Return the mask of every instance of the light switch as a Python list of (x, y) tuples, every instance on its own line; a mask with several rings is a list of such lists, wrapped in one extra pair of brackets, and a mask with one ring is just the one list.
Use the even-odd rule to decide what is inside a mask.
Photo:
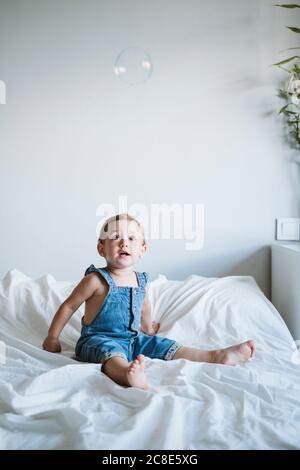
[(278, 240), (295, 241), (299, 241), (300, 235), (300, 219), (298, 218), (279, 218), (281, 219), (277, 219), (276, 234), (276, 239)]

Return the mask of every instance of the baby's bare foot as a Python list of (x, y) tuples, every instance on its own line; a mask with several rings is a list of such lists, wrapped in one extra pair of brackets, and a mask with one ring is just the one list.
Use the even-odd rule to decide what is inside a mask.
[(220, 350), (214, 351), (214, 358), (213, 362), (221, 364), (230, 365), (236, 365), (236, 364), (248, 361), (250, 358), (254, 356), (256, 348), (254, 340), (249, 340), (245, 342), (240, 344), (239, 344)]
[(128, 368), (127, 373), (127, 378), (129, 385), (129, 386), (139, 388), (144, 390), (148, 389), (148, 384), (144, 369), (145, 367), (144, 360), (144, 356), (142, 355), (138, 355), (136, 359), (132, 362)]

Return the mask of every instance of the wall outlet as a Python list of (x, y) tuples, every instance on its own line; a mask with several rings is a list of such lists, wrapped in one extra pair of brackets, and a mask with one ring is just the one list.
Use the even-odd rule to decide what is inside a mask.
[(300, 219), (298, 218), (280, 218), (276, 220), (276, 240), (295, 241), (299, 241), (300, 237)]

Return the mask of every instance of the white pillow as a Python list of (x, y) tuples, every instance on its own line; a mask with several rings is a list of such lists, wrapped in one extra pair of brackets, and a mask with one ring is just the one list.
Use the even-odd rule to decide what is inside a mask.
[[(149, 296), (152, 305), (154, 319), (162, 324), (159, 334), (169, 337), (189, 346), (208, 348), (208, 349), (228, 346), (249, 339), (255, 339), (261, 345), (268, 343), (273, 344), (274, 348), (293, 343), (291, 336), (283, 320), (275, 308), (262, 292), (252, 277), (244, 276), (235, 276), (220, 278), (208, 278), (195, 275), (191, 275), (183, 281), (169, 281), (165, 276), (161, 276), (150, 285)], [(274, 336), (277, 340), (274, 346)]]

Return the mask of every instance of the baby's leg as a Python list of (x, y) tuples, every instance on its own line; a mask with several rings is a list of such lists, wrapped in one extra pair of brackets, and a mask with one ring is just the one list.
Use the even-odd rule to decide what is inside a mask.
[(245, 342), (224, 349), (214, 350), (207, 351), (194, 348), (182, 347), (178, 350), (173, 357), (173, 359), (178, 359), (183, 358), (191, 361), (200, 362), (216, 363), (230, 365), (235, 365), (242, 362), (246, 362), (251, 356), (252, 358), (255, 353), (255, 344), (253, 340), (249, 340)]
[(120, 357), (113, 357), (107, 360), (102, 367), (102, 371), (114, 381), (120, 385), (125, 386), (134, 387), (146, 390), (148, 388), (148, 384), (144, 369), (144, 355), (138, 355), (136, 359), (130, 364), (124, 359)]

